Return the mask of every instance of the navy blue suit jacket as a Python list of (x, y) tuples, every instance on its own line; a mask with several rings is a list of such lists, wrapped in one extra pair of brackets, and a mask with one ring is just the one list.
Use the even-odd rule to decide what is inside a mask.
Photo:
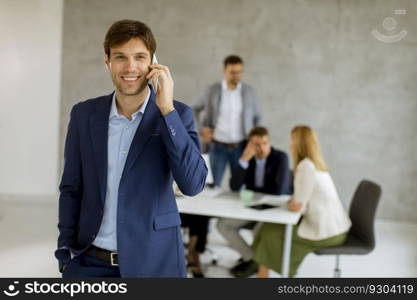
[[(151, 90), (151, 95), (142, 120), (133, 139), (120, 182), (118, 198), (117, 223), (117, 239), (119, 267), (122, 277), (181, 277), (186, 276), (184, 262), (183, 246), (180, 230), (180, 219), (172, 187), (174, 179), (184, 195), (193, 196), (203, 190), (207, 173), (207, 168), (200, 153), (198, 136), (195, 130), (191, 108), (182, 103), (174, 101), (175, 110), (163, 118), (155, 102), (155, 94)], [(58, 248), (55, 255), (60, 261), (70, 253), (65, 247), (77, 254), (82, 253), (94, 240), (99, 230), (103, 214), (107, 180), (107, 159), (109, 116), (112, 98), (111, 94), (82, 102), (73, 107), (66, 139), (64, 169), (60, 186), (59, 211), (59, 227)]]

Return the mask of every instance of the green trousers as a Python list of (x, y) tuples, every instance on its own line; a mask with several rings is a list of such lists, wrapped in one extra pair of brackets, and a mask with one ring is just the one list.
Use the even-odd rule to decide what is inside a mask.
[[(254, 259), (258, 264), (263, 265), (279, 273), (282, 271), (282, 260), (284, 245), (285, 229), (285, 225), (281, 224), (263, 223), (257, 233), (256, 233), (252, 247), (254, 251)], [(320, 240), (309, 240), (301, 238), (297, 234), (298, 227), (296, 224), (293, 228), (292, 233), (291, 252), (289, 276), (294, 277), (299, 266), (304, 258), (308, 253), (313, 252), (321, 248), (336, 246), (343, 244), (347, 237), (347, 233), (343, 233), (332, 237)]]

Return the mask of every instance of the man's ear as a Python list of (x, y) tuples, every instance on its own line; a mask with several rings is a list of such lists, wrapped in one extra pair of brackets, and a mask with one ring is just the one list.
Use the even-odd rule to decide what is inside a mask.
[(111, 64), (109, 60), (109, 58), (107, 54), (105, 54), (104, 58), (104, 62), (107, 70), (110, 71), (111, 69)]

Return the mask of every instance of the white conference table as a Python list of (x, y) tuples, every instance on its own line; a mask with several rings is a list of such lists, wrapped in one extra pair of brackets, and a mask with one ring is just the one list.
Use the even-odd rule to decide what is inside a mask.
[(177, 204), (180, 212), (189, 214), (209, 216), (223, 218), (228, 218), (252, 221), (285, 224), (285, 229), (284, 248), (282, 260), (282, 270), (281, 275), (288, 278), (291, 249), (292, 226), (298, 223), (301, 216), (300, 212), (292, 212), (287, 209), (286, 204), (290, 196), (286, 195), (278, 196), (274, 196), (265, 194), (255, 193), (253, 199), (253, 203), (264, 203), (277, 205), (277, 207), (261, 210), (245, 207), (241, 201), (239, 193), (216, 189), (211, 189), (207, 188), (201, 193), (194, 197), (189, 197), (183, 196), (177, 197)]

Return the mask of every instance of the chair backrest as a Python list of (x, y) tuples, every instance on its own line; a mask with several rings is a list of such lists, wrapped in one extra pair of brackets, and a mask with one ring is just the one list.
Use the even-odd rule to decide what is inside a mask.
[(375, 246), (374, 221), (377, 208), (382, 191), (380, 186), (373, 182), (366, 180), (362, 180), (359, 184), (352, 199), (349, 212), (349, 215), (352, 222), (352, 226), (349, 233), (352, 234), (357, 238), (364, 243), (365, 247), (372, 251)]

